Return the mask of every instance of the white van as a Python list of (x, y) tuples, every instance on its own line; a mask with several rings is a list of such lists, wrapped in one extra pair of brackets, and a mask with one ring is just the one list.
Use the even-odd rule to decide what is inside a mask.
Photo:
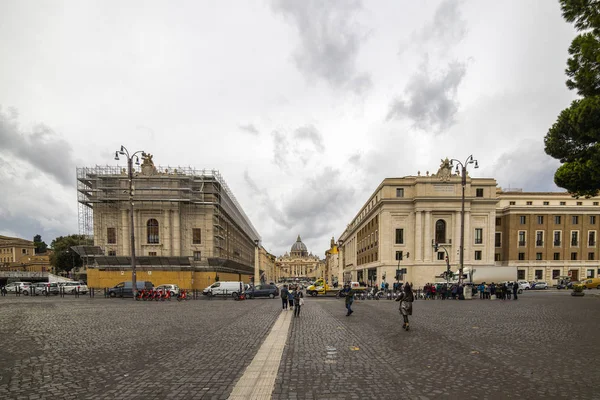
[(236, 297), (240, 294), (244, 292), (245, 287), (243, 282), (239, 281), (220, 281), (214, 283), (208, 287), (203, 290), (203, 294), (209, 296), (214, 296), (219, 295)]

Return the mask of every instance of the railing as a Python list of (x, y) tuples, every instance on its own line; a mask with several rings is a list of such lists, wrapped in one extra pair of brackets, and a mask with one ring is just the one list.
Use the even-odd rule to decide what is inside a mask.
[(526, 244), (526, 242), (524, 241), (519, 241), (518, 244), (519, 247), (524, 247)]
[(561, 246), (561, 242), (559, 239), (558, 241), (556, 240), (553, 242), (554, 246)]
[(543, 246), (543, 242), (544, 244), (543, 240), (537, 240), (536, 242), (536, 246)]

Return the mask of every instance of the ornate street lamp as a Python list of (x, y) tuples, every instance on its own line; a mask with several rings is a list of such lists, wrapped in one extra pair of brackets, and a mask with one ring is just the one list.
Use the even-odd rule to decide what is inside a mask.
[(119, 155), (126, 156), (128, 165), (128, 175), (129, 197), (130, 230), (130, 247), (131, 257), (132, 279), (132, 286), (134, 301), (136, 296), (137, 292), (136, 266), (135, 243), (134, 212), (133, 205), (134, 207), (133, 198), (134, 193), (133, 176), (133, 161), (135, 157), (135, 165), (140, 165), (137, 154), (141, 154), (142, 158), (146, 156), (145, 151), (137, 151), (130, 155), (129, 151), (123, 146), (119, 150), (115, 152), (115, 160), (119, 161)]
[(470, 164), (474, 164), (474, 168), (477, 169), (478, 167), (478, 161), (474, 159), (471, 154), (465, 161), (464, 163), (456, 159), (450, 159), (450, 166), (452, 169), (454, 161), (456, 164), (456, 172), (461, 174), (462, 193), (461, 208), (461, 226), (460, 243), (459, 280), (459, 284), (463, 283), (462, 282), (464, 263), (464, 223), (465, 201), (465, 193), (467, 170), (467, 166)]
[(260, 278), (259, 257), (259, 245), (260, 241), (257, 239), (254, 240), (255, 246), (255, 255), (254, 276), (254, 287), (256, 287), (259, 283), (260, 285)]

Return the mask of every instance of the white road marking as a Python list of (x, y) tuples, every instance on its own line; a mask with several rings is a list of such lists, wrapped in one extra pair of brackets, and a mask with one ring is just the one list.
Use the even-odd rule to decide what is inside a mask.
[(232, 400), (244, 399), (261, 400), (266, 400), (270, 399), (273, 390), (289, 329), (293, 312), (287, 312), (283, 311), (280, 315), (263, 343), (250, 364), (246, 369), (231, 393), (229, 399)]

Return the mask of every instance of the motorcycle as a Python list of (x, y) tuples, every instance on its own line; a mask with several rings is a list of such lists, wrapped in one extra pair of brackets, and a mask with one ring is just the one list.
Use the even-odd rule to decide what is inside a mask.
[(142, 291), (138, 291), (137, 290), (135, 298), (137, 302), (138, 301), (139, 301), (143, 299), (145, 300), (144, 298), (145, 292), (144, 294), (144, 290), (140, 290)]

